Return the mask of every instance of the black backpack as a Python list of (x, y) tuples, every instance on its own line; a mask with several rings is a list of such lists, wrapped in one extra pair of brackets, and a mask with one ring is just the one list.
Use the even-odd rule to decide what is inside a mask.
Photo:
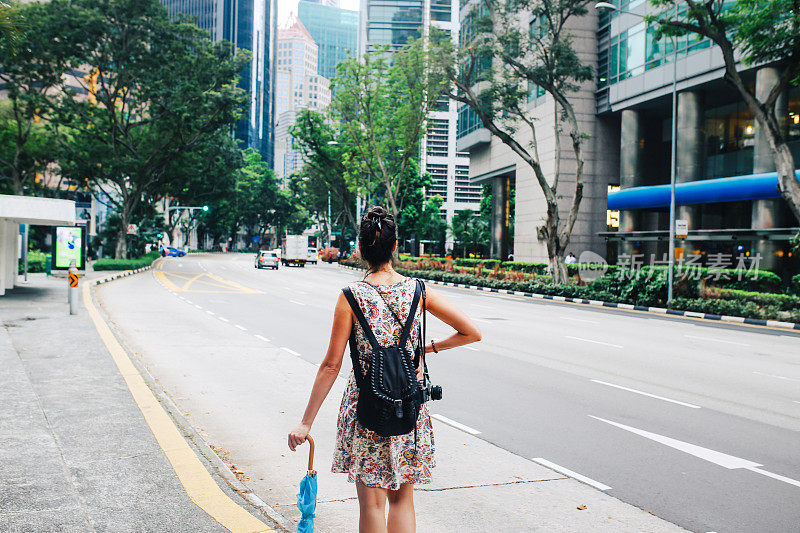
[[(382, 436), (404, 435), (416, 430), (416, 423), (420, 408), (423, 402), (420, 385), (416, 378), (416, 371), (424, 345), (420, 336), (420, 348), (412, 354), (407, 345), (419, 302), (422, 297), (424, 306), (424, 286), (419, 280), (415, 280), (415, 290), (409, 314), (405, 324), (401, 322), (398, 316), (385, 300), (383, 301), (402, 328), (399, 344), (385, 347), (379, 344), (350, 288), (344, 288), (343, 292), (372, 348), (372, 357), (367, 374), (363, 372), (356, 347), (354, 327), (350, 337), (350, 353), (359, 394), (357, 405), (357, 417), (362, 426)], [(370, 285), (380, 297), (384, 299), (374, 286)]]

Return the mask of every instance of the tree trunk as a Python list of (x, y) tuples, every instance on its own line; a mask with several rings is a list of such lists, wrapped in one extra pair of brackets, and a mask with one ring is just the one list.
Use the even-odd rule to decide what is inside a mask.
[(553, 283), (566, 283), (568, 280), (568, 272), (563, 254), (558, 254), (549, 257), (549, 263), (550, 269), (553, 275)]
[(785, 142), (779, 141), (774, 152), (776, 168), (778, 176), (779, 186), (781, 194), (789, 206), (796, 219), (800, 222), (800, 183), (797, 178), (795, 169), (794, 158)]
[(127, 226), (129, 217), (121, 217), (121, 224), (120, 228), (118, 232), (116, 245), (115, 250), (115, 259), (125, 259), (127, 255)]

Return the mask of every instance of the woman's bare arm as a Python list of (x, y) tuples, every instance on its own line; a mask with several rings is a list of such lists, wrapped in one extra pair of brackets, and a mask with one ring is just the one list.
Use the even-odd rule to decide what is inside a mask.
[[(457, 331), (453, 334), (435, 342), (437, 351), (453, 348), (481, 340), (481, 332), (477, 326), (464, 312), (438, 292), (426, 287), (427, 302), (426, 302), (427, 310)], [(432, 353), (433, 349), (430, 343), (426, 346), (426, 353)]]
[(336, 379), (341, 368), (344, 351), (347, 345), (353, 325), (353, 315), (349, 305), (343, 293), (340, 293), (335, 309), (330, 342), (326, 355), (320, 366), (315, 379), (307, 406), (301, 422), (288, 436), (288, 445), (293, 452), (296, 447), (305, 441), (316, 416), (322, 404)]

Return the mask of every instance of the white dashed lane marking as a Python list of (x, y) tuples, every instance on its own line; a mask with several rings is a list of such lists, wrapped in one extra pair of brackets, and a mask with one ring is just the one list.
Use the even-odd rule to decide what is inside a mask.
[(661, 396), (626, 387), (595, 379), (591, 379), (592, 382), (615, 388), (653, 398), (672, 403), (695, 409), (699, 409), (702, 407), (699, 406), (671, 399)]
[(259, 339), (265, 342), (270, 342), (270, 340), (269, 339), (258, 334), (255, 334), (254, 336)]
[(246, 331), (246, 328), (240, 325), (236, 324), (235, 327), (241, 330)]
[(468, 426), (455, 421), (444, 416), (439, 414), (432, 414), (431, 417), (443, 423), (472, 435), (477, 435), (482, 432)]
[(287, 347), (282, 347), (280, 348), (291, 354), (296, 356), (300, 356), (301, 355), (297, 352)]

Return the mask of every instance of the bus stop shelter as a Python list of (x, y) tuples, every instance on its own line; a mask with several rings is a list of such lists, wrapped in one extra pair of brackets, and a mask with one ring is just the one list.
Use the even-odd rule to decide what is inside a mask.
[(42, 225), (75, 225), (75, 202), (70, 200), (8, 195), (0, 195), (0, 296), (4, 295), (6, 290), (14, 287), (17, 279), (18, 271), (18, 261), (21, 242), (19, 228), (19, 224)]

